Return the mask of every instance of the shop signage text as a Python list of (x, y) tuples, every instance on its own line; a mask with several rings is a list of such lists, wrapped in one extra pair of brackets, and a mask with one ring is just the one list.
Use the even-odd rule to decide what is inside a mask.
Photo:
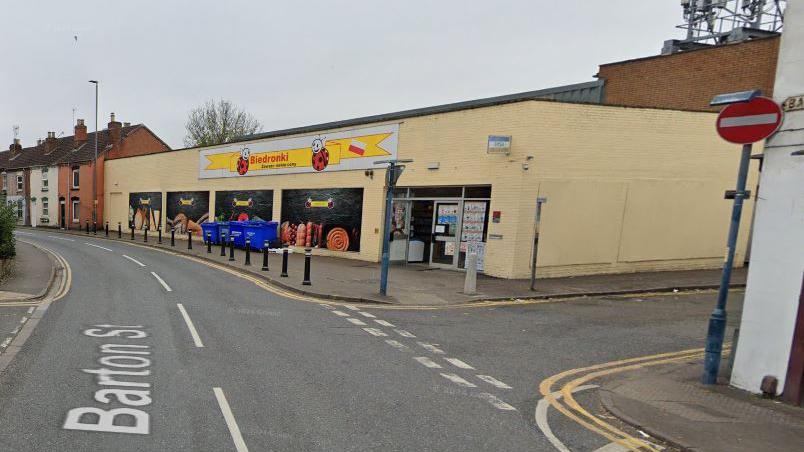
[(804, 110), (804, 94), (801, 95), (793, 96), (786, 98), (782, 104), (782, 106), (784, 111)]
[(488, 137), (487, 152), (490, 154), (510, 154), (511, 142), (512, 138), (510, 135), (506, 136), (498, 135), (489, 135)]

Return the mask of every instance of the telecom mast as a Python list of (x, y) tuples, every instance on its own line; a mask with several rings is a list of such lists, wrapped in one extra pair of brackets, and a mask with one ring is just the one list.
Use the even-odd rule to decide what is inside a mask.
[(685, 22), (676, 27), (686, 31), (685, 39), (666, 40), (662, 49), (662, 54), (667, 54), (715, 45), (777, 35), (782, 31), (784, 10), (788, 0), (680, 0)]

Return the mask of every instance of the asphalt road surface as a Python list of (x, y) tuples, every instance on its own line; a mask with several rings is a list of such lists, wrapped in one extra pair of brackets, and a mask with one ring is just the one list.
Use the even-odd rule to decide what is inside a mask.
[[(702, 346), (714, 294), (595, 298), (511, 307), (402, 311), (366, 306), (331, 306), (285, 298), (235, 275), (171, 254), (117, 242), (71, 235), (59, 240), (50, 232), (33, 232), (24, 239), (57, 251), (72, 267), (72, 288), (66, 297), (54, 302), (11, 364), (0, 377), (0, 450), (5, 451), (341, 451), (385, 450), (389, 451), (556, 450), (533, 422), (540, 381), (563, 370), (621, 359)], [(609, 442), (553, 411), (547, 416), (553, 431), (571, 450), (596, 450)], [(740, 293), (731, 297), (731, 324), (739, 319)], [(27, 310), (8, 311), (9, 329)]]

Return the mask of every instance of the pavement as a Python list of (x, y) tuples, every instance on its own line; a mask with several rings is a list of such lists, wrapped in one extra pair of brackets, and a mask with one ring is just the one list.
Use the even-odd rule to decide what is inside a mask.
[(723, 384), (707, 387), (699, 383), (702, 368), (701, 359), (695, 359), (680, 363), (644, 368), (611, 378), (601, 385), (600, 393), (603, 405), (609, 412), (635, 426), (684, 450), (750, 452), (762, 450), (785, 451), (804, 451), (804, 409), (782, 404), (777, 401), (762, 398)]
[(47, 290), (52, 280), (54, 267), (52, 261), (45, 252), (30, 244), (23, 241), (17, 240), (16, 247), (16, 253), (11, 274), (0, 282), (0, 303), (10, 301), (21, 301), (41, 297)]
[[(545, 415), (552, 434), (535, 422), (539, 382), (572, 368), (702, 346), (715, 295), (709, 292), (601, 296), (507, 306), (466, 305), (450, 309), (390, 309), (388, 305), (318, 303), (284, 295), (256, 279), (150, 248), (134, 246), (127, 242), (57, 234), (47, 231), (18, 231), (24, 238), (57, 252), (71, 266), (72, 288), (63, 298), (51, 303), (12, 362), (0, 376), (0, 450), (233, 451), (291, 450), (542, 451), (555, 450), (556, 437), (571, 451), (596, 451), (612, 442), (553, 409)], [(742, 293), (732, 292), (728, 306), (730, 319), (739, 319)], [(590, 403), (594, 394), (577, 395), (580, 403)]]
[[(571, 297), (717, 288), (721, 277), (721, 269), (651, 272), (552, 278), (545, 278), (537, 280), (537, 290), (530, 291), (530, 280), (497, 278), (478, 274), (476, 295), (463, 295), (465, 273), (428, 267), (422, 265), (392, 266), (389, 272), (388, 297), (379, 296), (380, 265), (376, 263), (325, 256), (313, 256), (311, 266), (311, 285), (303, 285), (304, 258), (302, 251), (289, 254), (288, 277), (281, 277), (281, 256), (275, 253), (269, 256), (269, 272), (261, 271), (263, 255), (259, 252), (251, 252), (251, 266), (245, 266), (245, 251), (235, 248), (234, 261), (229, 261), (229, 254), (220, 257), (220, 247), (214, 246), (209, 254), (205, 244), (194, 241), (192, 250), (187, 250), (187, 239), (177, 238), (174, 247), (170, 246), (169, 235), (164, 235), (162, 245), (157, 244), (156, 234), (151, 230), (147, 245), (160, 247), (206, 259), (253, 273), (287, 289), (316, 296), (358, 302), (388, 303), (412, 306), (418, 305), (441, 306), (492, 300), (500, 300)], [(732, 287), (744, 287), (746, 278), (747, 268), (735, 268), (732, 277)], [(143, 231), (136, 233), (134, 242), (130, 238), (130, 234), (122, 233), (122, 240), (145, 245)], [(87, 236), (79, 231), (50, 231), (56, 233), (67, 233)], [(116, 231), (110, 231), (110, 239), (118, 241)], [(105, 232), (101, 230), (94, 237), (103, 237)]]

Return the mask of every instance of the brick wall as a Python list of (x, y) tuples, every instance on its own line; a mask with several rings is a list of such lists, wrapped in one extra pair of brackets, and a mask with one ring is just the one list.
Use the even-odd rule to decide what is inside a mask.
[(772, 96), (780, 38), (779, 36), (662, 56), (658, 56), (601, 65), (597, 76), (606, 80), (604, 102), (608, 104), (693, 110), (718, 110), (707, 106), (713, 95), (757, 88), (767, 96)]
[(110, 160), (113, 159), (137, 156), (163, 152), (171, 149), (147, 128), (143, 126), (132, 132), (119, 144), (107, 152), (106, 159)]

